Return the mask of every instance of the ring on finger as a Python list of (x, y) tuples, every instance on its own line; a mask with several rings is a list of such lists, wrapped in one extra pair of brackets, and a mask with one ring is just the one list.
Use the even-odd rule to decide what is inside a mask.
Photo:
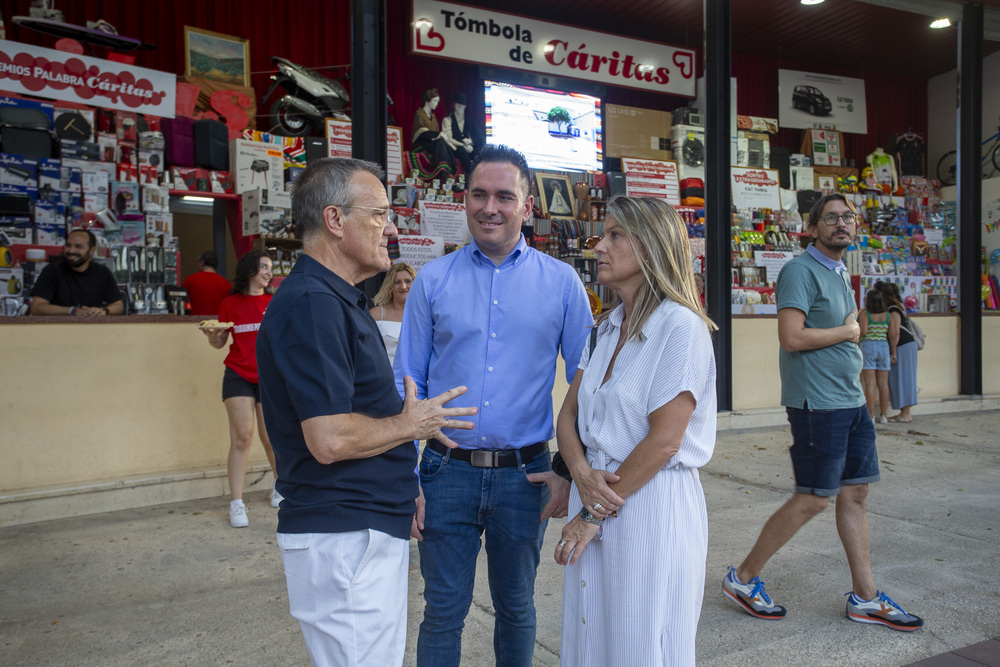
[(565, 547), (566, 543), (566, 541), (565, 540), (561, 540), (557, 543), (560, 548)]
[(599, 502), (594, 504), (593, 508), (595, 512), (600, 511), (603, 507), (601, 503)]

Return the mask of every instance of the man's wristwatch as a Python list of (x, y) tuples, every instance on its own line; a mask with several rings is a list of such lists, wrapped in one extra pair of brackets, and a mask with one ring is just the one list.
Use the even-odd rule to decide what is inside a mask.
[(594, 525), (600, 526), (606, 519), (597, 517), (590, 513), (586, 507), (582, 507), (579, 516), (585, 522)]

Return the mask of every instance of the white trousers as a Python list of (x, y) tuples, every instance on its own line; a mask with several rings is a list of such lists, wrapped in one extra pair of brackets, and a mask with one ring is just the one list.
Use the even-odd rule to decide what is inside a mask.
[(284, 565), (291, 615), (299, 621), (312, 663), (317, 667), (385, 667), (402, 664), (405, 650), (409, 542), (374, 530), (369, 529), (343, 533), (276, 534)]

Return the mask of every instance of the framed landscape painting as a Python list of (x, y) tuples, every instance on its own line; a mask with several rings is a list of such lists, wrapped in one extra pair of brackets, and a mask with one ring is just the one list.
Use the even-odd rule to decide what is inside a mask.
[(249, 41), (245, 39), (213, 32), (189, 26), (184, 26), (185, 76), (205, 78), (245, 87), (250, 85), (249, 50)]

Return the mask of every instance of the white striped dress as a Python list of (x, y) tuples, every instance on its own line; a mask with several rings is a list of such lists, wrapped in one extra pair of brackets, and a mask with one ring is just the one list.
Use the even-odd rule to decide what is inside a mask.
[[(579, 367), (584, 372), (578, 395), (579, 428), (592, 466), (614, 472), (649, 431), (648, 415), (687, 390), (697, 402), (678, 453), (645, 486), (627, 498), (622, 510), (604, 522), (601, 538), (591, 542), (575, 565), (564, 569), (561, 665), (579, 667), (694, 665), (696, 632), (703, 596), (708, 535), (705, 501), (697, 470), (713, 456), (716, 432), (715, 360), (710, 333), (702, 320), (689, 309), (667, 300), (644, 323), (644, 341), (628, 340), (620, 351), (610, 381), (600, 386), (617, 343), (624, 311), (621, 305), (601, 325), (592, 361), (586, 348)], [(580, 511), (581, 502), (575, 483), (570, 498), (569, 517)]]

